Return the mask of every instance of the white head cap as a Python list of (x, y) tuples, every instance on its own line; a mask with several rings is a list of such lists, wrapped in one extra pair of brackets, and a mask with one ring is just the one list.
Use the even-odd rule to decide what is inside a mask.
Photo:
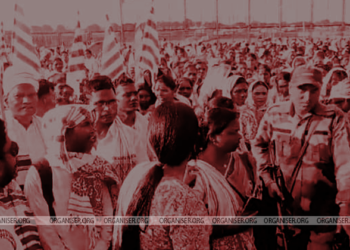
[(4, 73), (3, 80), (3, 84), (4, 96), (5, 96), (14, 88), (18, 85), (28, 83), (26, 84), (31, 84), (35, 89), (36, 93), (38, 91), (39, 87), (38, 77), (30, 73), (24, 72), (16, 72), (14, 67), (12, 66), (6, 69)]

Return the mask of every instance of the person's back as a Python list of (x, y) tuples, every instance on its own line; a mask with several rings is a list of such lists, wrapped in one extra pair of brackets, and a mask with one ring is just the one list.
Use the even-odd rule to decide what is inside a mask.
[[(151, 116), (148, 132), (148, 139), (159, 161), (140, 164), (130, 171), (121, 188), (118, 201), (119, 207), (115, 216), (207, 216), (207, 210), (204, 204), (193, 192), (188, 185), (194, 180), (195, 176), (191, 174), (187, 163), (194, 149), (198, 131), (198, 122), (193, 110), (185, 104), (170, 102), (166, 102), (157, 107)], [(163, 225), (152, 225), (141, 228), (141, 224), (132, 227), (115, 225), (114, 236), (116, 249), (162, 249), (166, 250), (175, 249), (210, 249), (209, 238), (211, 231), (211, 225), (173, 225), (167, 223)]]
[[(151, 203), (149, 216), (170, 216), (179, 217), (184, 216), (188, 217), (193, 216), (209, 216), (203, 202), (201, 202), (190, 187), (174, 177), (167, 177), (162, 179), (157, 188)], [(203, 229), (202, 227), (209, 227), (206, 225), (186, 225), (186, 231), (191, 231), (191, 236), (196, 240), (189, 241), (189, 238), (184, 238), (182, 232), (183, 228), (178, 226), (156, 226), (150, 226), (145, 232), (141, 232), (140, 235), (141, 249), (152, 249), (156, 250), (161, 249), (169, 249), (169, 250), (178, 248), (183, 249), (204, 249), (206, 245), (202, 245), (202, 241), (209, 237), (209, 232)], [(166, 200), (166, 205), (163, 201)]]

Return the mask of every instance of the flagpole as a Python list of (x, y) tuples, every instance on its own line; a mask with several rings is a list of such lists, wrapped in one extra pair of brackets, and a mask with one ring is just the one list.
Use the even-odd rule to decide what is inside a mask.
[(216, 0), (216, 25), (217, 41), (217, 45), (219, 45), (219, 22), (218, 7), (218, 0)]
[(250, 39), (251, 23), (251, 0), (248, 0), (248, 43), (250, 43)]
[(123, 4), (123, 0), (119, 0), (120, 9), (120, 13), (121, 29), (120, 36), (121, 40), (121, 44), (125, 43), (124, 42), (124, 36), (123, 21), (122, 8)]
[(5, 108), (4, 103), (4, 99), (3, 82), (4, 67), (4, 63), (1, 63), (0, 68), (0, 110), (2, 119), (6, 127), (6, 121)]

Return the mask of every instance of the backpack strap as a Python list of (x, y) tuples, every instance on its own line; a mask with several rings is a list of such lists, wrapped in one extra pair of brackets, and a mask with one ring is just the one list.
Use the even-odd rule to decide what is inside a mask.
[(49, 212), (51, 217), (55, 217), (55, 211), (53, 208), (54, 197), (53, 194), (52, 173), (52, 169), (48, 162), (45, 158), (41, 158), (39, 161), (33, 164), (37, 170), (39, 174), (41, 180), (41, 184), (43, 195), (47, 203), (49, 208)]

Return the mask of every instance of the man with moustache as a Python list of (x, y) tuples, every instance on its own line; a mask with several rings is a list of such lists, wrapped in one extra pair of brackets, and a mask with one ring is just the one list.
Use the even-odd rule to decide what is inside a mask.
[[(252, 145), (252, 151), (257, 163), (258, 174), (263, 181), (269, 195), (288, 207), (291, 216), (350, 216), (350, 198), (349, 194), (350, 188), (350, 148), (348, 137), (347, 123), (343, 112), (334, 106), (324, 106), (319, 102), (320, 90), (322, 83), (322, 74), (318, 69), (306, 66), (300, 66), (294, 70), (289, 86), (290, 101), (274, 105), (266, 112), (261, 122), (255, 141)], [(336, 226), (326, 225), (307, 227), (297, 226), (287, 226), (291, 236), (288, 240), (288, 249), (331, 249), (336, 231)], [(273, 173), (277, 170), (278, 165), (286, 185), (276, 183)], [(350, 236), (350, 229), (348, 225), (342, 225), (346, 232)]]
[[(129, 171), (138, 163), (143, 162), (145, 157), (141, 157), (140, 153), (135, 148), (138, 142), (138, 137), (135, 129), (130, 126), (124, 124), (121, 119), (117, 116), (118, 110), (116, 91), (109, 77), (105, 76), (98, 76), (89, 82), (91, 93), (90, 105), (97, 117), (95, 126), (97, 134), (96, 154), (103, 157), (114, 165), (115, 170), (118, 174), (121, 180), (124, 180)], [(138, 108), (133, 97), (131, 98), (130, 109)], [(123, 120), (133, 120), (130, 118)]]
[(37, 93), (39, 88), (39, 83), (37, 78), (33, 74), (24, 72), (16, 72), (15, 67), (9, 67), (4, 74), (3, 87), (5, 99), (5, 102), (8, 108), (6, 115), (6, 119), (8, 131), (8, 136), (19, 145), (18, 166), (18, 172), (17, 183), (23, 188), (24, 183), (27, 172), (31, 163), (44, 156), (46, 152), (46, 146), (42, 135), (41, 124), (41, 120), (35, 115), (38, 103), (38, 97)]
[(147, 134), (148, 120), (138, 112), (139, 105), (138, 94), (134, 83), (130, 78), (125, 81), (121, 81), (116, 88), (116, 95), (118, 110), (118, 116), (123, 123), (128, 126), (135, 130), (137, 138), (137, 142), (135, 145), (135, 149), (137, 153), (137, 158), (139, 162), (148, 161), (147, 152), (146, 147), (147, 149)]

